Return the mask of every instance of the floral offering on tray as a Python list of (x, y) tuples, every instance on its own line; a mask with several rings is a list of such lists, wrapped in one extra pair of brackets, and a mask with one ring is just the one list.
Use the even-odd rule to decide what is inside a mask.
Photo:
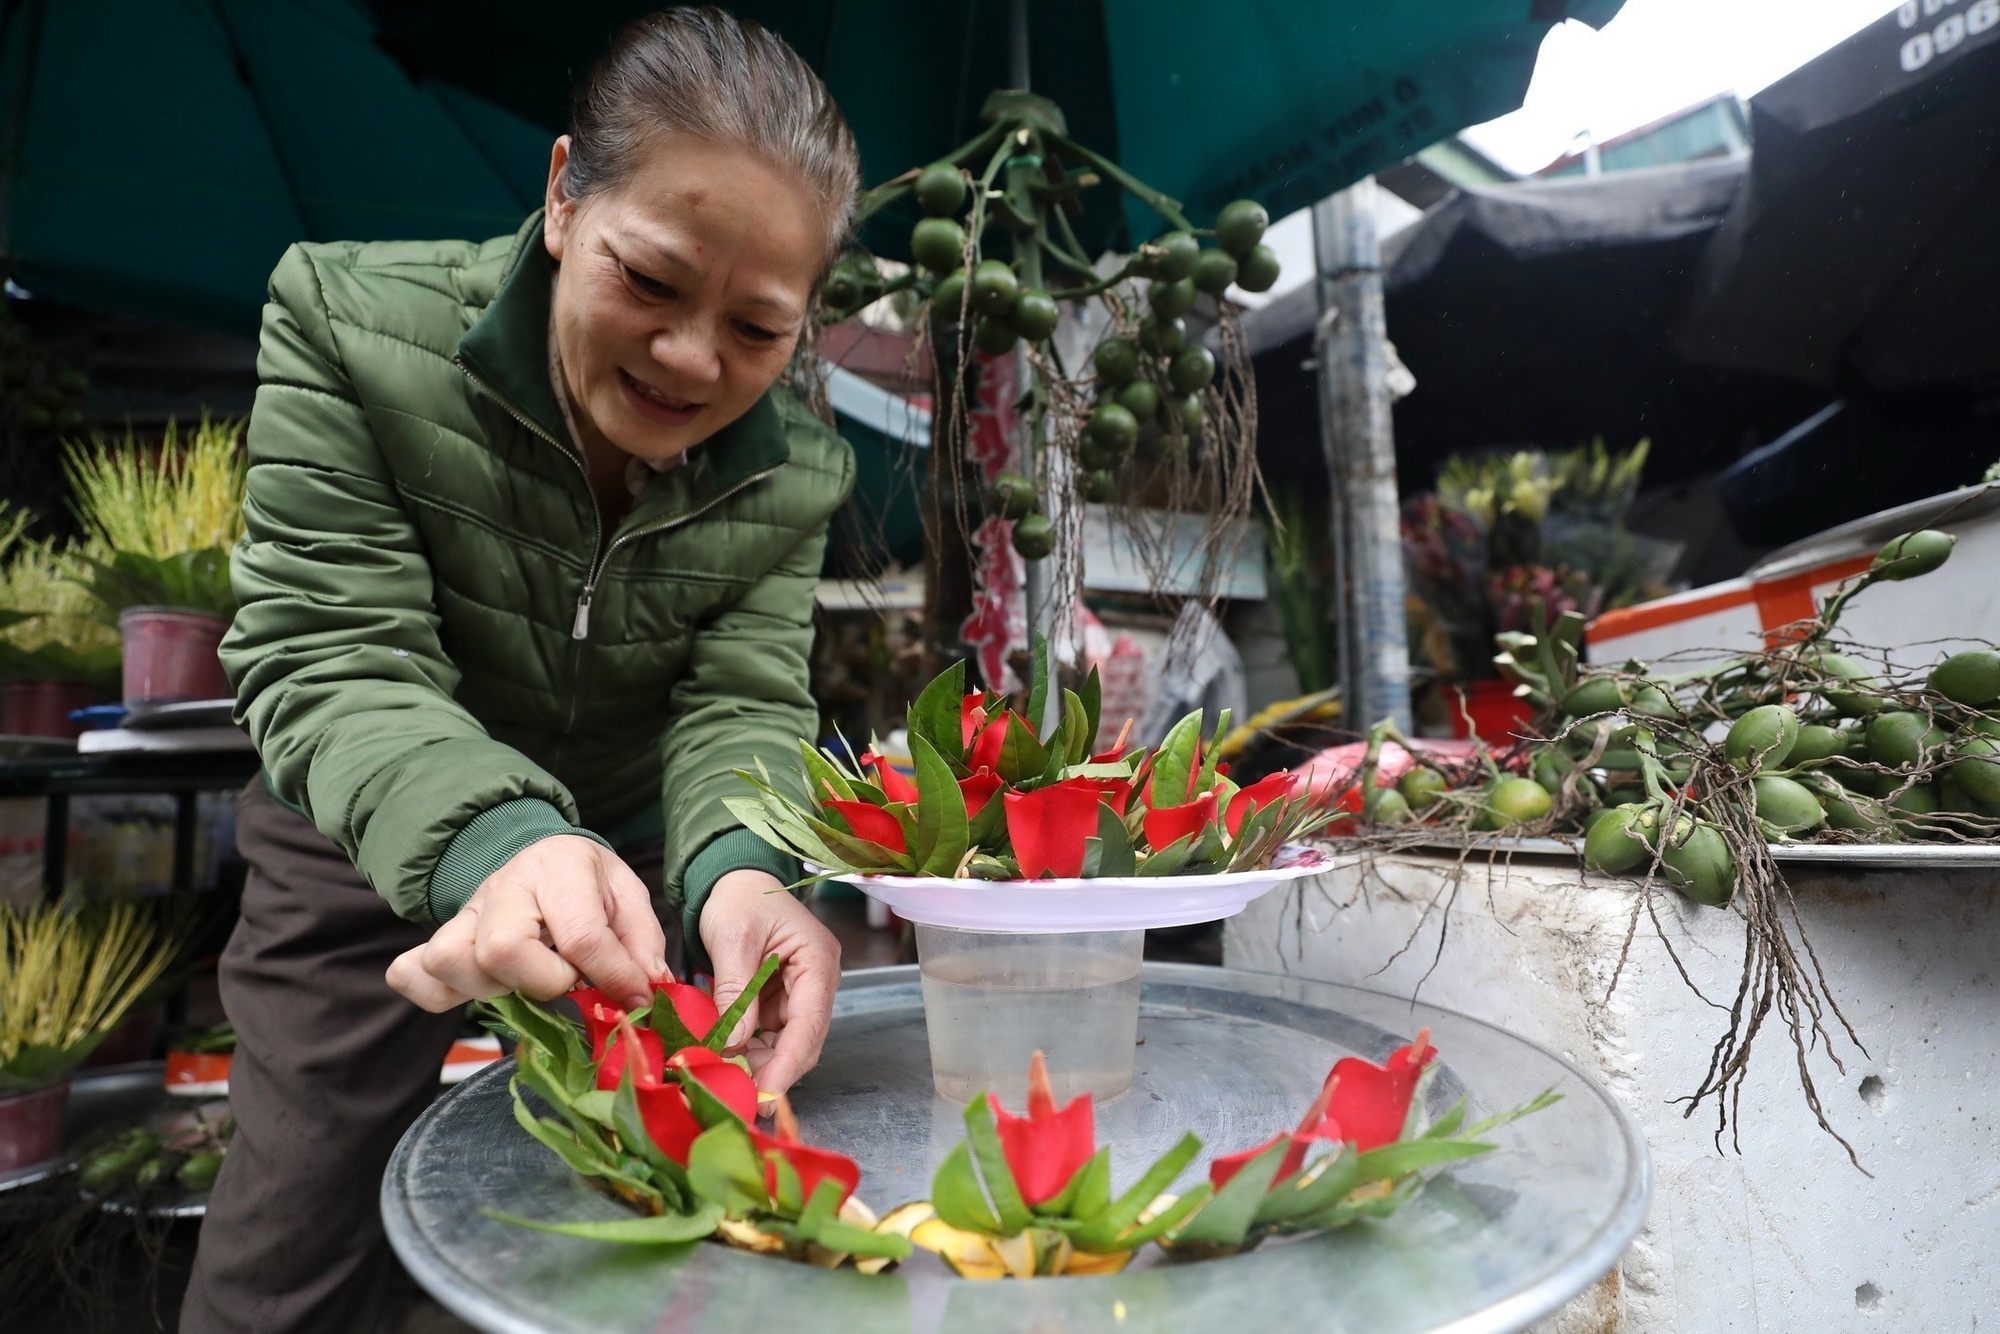
[[(1112, 1196), (1111, 1148), (1097, 1143), (1090, 1095), (1057, 1107), (1040, 1052), (1033, 1058), (1025, 1114), (1014, 1115), (986, 1093), (965, 1109), (966, 1137), (943, 1158), (927, 1199), (901, 1205), (880, 1218), (856, 1197), (860, 1167), (844, 1154), (805, 1143), (782, 1096), (770, 1133), (757, 1128), (758, 1095), (745, 1064), (722, 1047), (748, 1006), (741, 999), (722, 1014), (698, 988), (666, 981), (650, 1007), (628, 1012), (590, 987), (571, 993), (584, 1018), (583, 1030), (517, 994), (488, 1003), (517, 1039), (518, 1073), (510, 1086), (517, 1123), (595, 1186), (637, 1211), (632, 1218), (546, 1223), (488, 1210), (499, 1221), (591, 1240), (632, 1244), (687, 1243), (710, 1237), (752, 1252), (875, 1274), (922, 1247), (963, 1278), (1114, 1274), (1150, 1242), (1176, 1262), (1247, 1252), (1268, 1237), (1336, 1229), (1360, 1219), (1387, 1217), (1418, 1192), (1426, 1171), (1494, 1148), (1482, 1135), (1558, 1100), (1552, 1089), (1514, 1109), (1467, 1126), (1464, 1100), (1428, 1123), (1423, 1110), (1437, 1055), (1424, 1030), (1380, 1065), (1353, 1056), (1339, 1060), (1295, 1128), (1212, 1160), (1205, 1180), (1177, 1195), (1171, 1189), (1204, 1148), (1189, 1131), (1124, 1193)], [(524, 1084), (558, 1115), (539, 1116), (522, 1095)], [(755, 996), (775, 965), (774, 957), (742, 995)]]
[[(1286, 770), (1239, 787), (1203, 740), (1199, 710), (1184, 717), (1151, 749), (1128, 750), (1123, 739), (1101, 754), (1089, 752), (1099, 726), (1099, 683), (1094, 669), (1078, 691), (1062, 689), (1060, 716), (1040, 732), (1031, 720), (1045, 715), (1049, 684), (1045, 648), (1037, 637), (1035, 670), (1025, 717), (991, 691), (965, 691), (965, 663), (956, 664), (931, 682), (911, 708), (907, 726), (915, 780), (897, 771), (872, 747), (852, 767), (835, 751), (801, 743), (806, 799), (774, 781), (770, 773), (737, 771), (755, 795), (726, 799), (732, 814), (769, 843), (836, 872), (998, 880), (1193, 875), (1261, 869), (1289, 842), (1313, 832), (1329, 818)], [(1225, 710), (1216, 734), (1228, 731)]]

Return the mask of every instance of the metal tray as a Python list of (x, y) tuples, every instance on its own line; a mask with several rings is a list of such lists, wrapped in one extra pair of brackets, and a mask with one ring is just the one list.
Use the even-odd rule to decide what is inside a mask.
[[(1434, 1113), (1469, 1091), (1474, 1117), (1517, 1104), (1553, 1084), (1565, 1100), (1495, 1135), (1502, 1148), (1440, 1177), (1390, 1221), (1266, 1246), (1246, 1256), (1179, 1266), (1146, 1257), (1118, 1276), (977, 1283), (954, 1278), (923, 1252), (893, 1273), (872, 1277), (785, 1263), (707, 1243), (677, 1248), (618, 1247), (522, 1230), (483, 1217), (486, 1206), (545, 1219), (614, 1218), (621, 1213), (513, 1124), (506, 1088), (512, 1062), (489, 1068), (432, 1105), (401, 1140), (384, 1177), (381, 1200), (389, 1239), (411, 1275), (445, 1306), (482, 1330), (508, 1334), (785, 1330), (930, 1331), (1311, 1329), (1389, 1334), (1496, 1334), (1528, 1328), (1609, 1271), (1643, 1223), (1651, 1191), (1650, 1158), (1635, 1123), (1602, 1089), (1556, 1054), (1470, 1017), (1332, 984), (1224, 969), (1147, 964), (1134, 1090), (1098, 1109), (1099, 1141), (1114, 1144), (1114, 1176), (1122, 1189), (1190, 1126), (1214, 1153), (1251, 1146), (1294, 1122), (1335, 1059), (1353, 1053), (1379, 1060), (1426, 1024), (1445, 1061), (1431, 1094)], [(847, 974), (821, 1065), (794, 1092), (806, 1137), (853, 1154), (863, 1167), (861, 1195), (880, 1210), (925, 1195), (933, 1168), (962, 1132), (961, 1109), (933, 1097), (917, 971), (908, 966)]]
[[(2000, 844), (1984, 845), (1952, 844), (1916, 844), (1772, 843), (1772, 859), (1782, 865), (1907, 869), (1928, 869), (1974, 867), (2000, 868)], [(1547, 856), (1574, 859), (1581, 855), (1581, 839), (1565, 840), (1549, 837), (1491, 837), (1471, 841), (1470, 848), (1477, 854)], [(1411, 850), (1437, 854), (1458, 854), (1469, 845), (1439, 840)], [(1336, 845), (1335, 862), (1341, 861), (1349, 851)]]

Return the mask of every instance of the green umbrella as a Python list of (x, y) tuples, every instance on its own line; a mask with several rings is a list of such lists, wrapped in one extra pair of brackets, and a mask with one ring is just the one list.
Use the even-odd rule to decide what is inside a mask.
[(511, 230), (541, 198), (549, 133), (462, 90), (411, 79), (377, 44), (373, 18), (350, 0), (16, 0), (0, 12), (0, 112), (5, 118), (5, 174), (0, 176), (0, 249), (12, 257), (10, 276), (34, 294), (83, 306), (254, 335), (269, 271), (293, 241), (491, 235)]
[[(1280, 217), (1471, 124), (1519, 107), (1544, 33), (1567, 16), (1601, 26), (1623, 0), (1451, 0), (1451, 4), (1342, 0), (1026, 0), (1032, 89), (1063, 107), (1071, 135), (1187, 205), (1204, 226), (1233, 197), (1253, 196)], [(984, 97), (1009, 83), (1008, 0), (747, 0), (729, 7), (777, 30), (820, 71), (855, 129), (871, 183), (933, 159), (975, 134)], [(657, 6), (623, 0), (371, 0), (386, 45), (406, 67), (470, 90), (542, 125), (564, 124), (569, 87), (618, 25)], [(1149, 213), (1120, 217), (1101, 201), (1077, 225), (1085, 243), (1104, 246), (1150, 237), (1158, 226)], [(887, 253), (903, 253), (910, 216), (898, 216), (868, 237)]]

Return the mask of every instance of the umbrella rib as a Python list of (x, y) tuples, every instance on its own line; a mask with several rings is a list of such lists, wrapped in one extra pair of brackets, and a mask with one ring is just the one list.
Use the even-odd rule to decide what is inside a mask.
[[(0, 258), (10, 253), (12, 207), (28, 117), (31, 110), (34, 75), (37, 67), (47, 0), (34, 0), (30, 6), (19, 80), (8, 113), (4, 167), (0, 167)], [(13, 26), (18, 7), (9, 4), (0, 25), (0, 44), (4, 44), (6, 32)]]
[(437, 83), (426, 78), (418, 87), (443, 113), (472, 148), (474, 152), (488, 167), (517, 205), (531, 210), (540, 204), (540, 200), (523, 199), (499, 161), (480, 137), (472, 131), (453, 106), (450, 98), (439, 94)]
[(248, 62), (225, 12), (226, 0), (205, 0), (204, 7), (208, 9), (227, 48), (227, 54), (269, 144), (275, 168), (287, 189), (293, 209), (300, 222), (301, 238), (309, 240), (325, 239), (317, 236), (305, 200), (284, 153), (282, 143), (271, 122), (250, 70)]

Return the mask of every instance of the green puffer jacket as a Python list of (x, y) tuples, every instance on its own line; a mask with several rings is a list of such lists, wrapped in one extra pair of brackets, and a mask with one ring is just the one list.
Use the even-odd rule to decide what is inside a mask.
[(691, 942), (702, 896), (724, 871), (753, 865), (795, 879), (798, 867), (740, 828), (719, 800), (741, 789), (733, 768), (795, 772), (799, 739), (818, 727), (807, 683), (812, 601), (829, 519), (853, 483), (853, 457), (842, 440), (780, 389), (689, 454), (686, 465), (654, 476), (599, 556), (597, 510), (549, 380), (547, 343), (552, 273), (537, 212), (514, 236), (484, 241), (298, 245), (287, 253), (270, 279), (250, 437), (247, 534), (233, 555), (238, 612), (221, 653), (271, 787), (341, 847), (402, 917), (447, 920), (491, 871), (542, 836), (592, 831), (606, 843), (663, 818), (670, 903), (683, 908)]

